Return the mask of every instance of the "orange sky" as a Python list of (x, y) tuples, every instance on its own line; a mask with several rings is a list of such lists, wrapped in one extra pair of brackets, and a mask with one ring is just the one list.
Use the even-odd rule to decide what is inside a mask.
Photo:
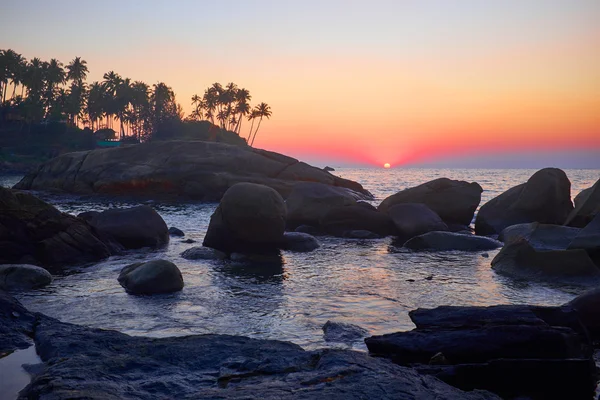
[[(506, 0), (499, 2), (461, 0), (385, 1), (326, 0), (297, 3), (265, 0), (220, 2), (194, 1), (172, 4), (149, 2), (144, 6), (129, 0), (112, 4), (120, 9), (107, 29), (105, 20), (85, 17), (110, 7), (64, 0), (59, 8), (40, 1), (14, 2), (0, 18), (0, 48), (13, 48), (27, 57), (58, 58), (64, 62), (80, 55), (89, 62), (91, 80), (99, 80), (109, 69), (134, 80), (143, 80), (150, 84), (162, 81), (173, 87), (186, 112), (191, 111), (190, 97), (215, 82), (234, 82), (252, 93), (252, 103), (266, 102), (272, 107), (273, 119), (263, 122), (254, 145), (305, 159), (377, 165), (404, 165), (466, 155), (518, 151), (573, 150), (600, 151), (600, 0)], [(56, 9), (68, 10), (69, 24), (51, 25)], [(18, 23), (34, 23), (39, 29), (13, 36)], [(30, 13), (34, 3), (40, 15)]]

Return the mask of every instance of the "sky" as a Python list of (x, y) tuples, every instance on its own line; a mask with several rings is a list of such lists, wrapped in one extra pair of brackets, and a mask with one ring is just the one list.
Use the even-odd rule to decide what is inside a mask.
[[(101, 80), (104, 73), (113, 70), (123, 76), (153, 84), (162, 81), (173, 88), (186, 113), (192, 112), (191, 97), (215, 82), (233, 82), (251, 91), (252, 103), (268, 102), (274, 115), (263, 122), (254, 145), (318, 164), (381, 166), (386, 162), (396, 166), (418, 165), (470, 167), (527, 167), (600, 168), (600, 0), (358, 0), (322, 0), (134, 1), (0, 0), (0, 49), (11, 48), (27, 58), (57, 58), (66, 64), (78, 55), (88, 62), (90, 81)], [(249, 126), (245, 121), (241, 134), (247, 134)]]

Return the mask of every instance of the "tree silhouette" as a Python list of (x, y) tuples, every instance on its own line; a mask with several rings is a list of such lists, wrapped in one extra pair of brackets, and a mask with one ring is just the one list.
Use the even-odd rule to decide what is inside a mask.
[(255, 109), (257, 118), (258, 116), (259, 118), (259, 122), (257, 127), (255, 131), (251, 142), (250, 145), (252, 147), (258, 131), (260, 127), (263, 117), (266, 117), (268, 120), (272, 114), (270, 107), (266, 103), (262, 102)]

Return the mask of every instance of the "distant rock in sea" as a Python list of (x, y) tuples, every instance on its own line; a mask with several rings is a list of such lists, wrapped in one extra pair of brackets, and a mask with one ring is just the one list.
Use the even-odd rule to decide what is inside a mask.
[(27, 175), (14, 188), (26, 190), (44, 190), (83, 194), (99, 194), (116, 196), (158, 197), (170, 199), (185, 199), (211, 201), (218, 201), (229, 187), (237, 183), (246, 182), (263, 184), (276, 190), (286, 198), (296, 183), (307, 181), (349, 189), (362, 198), (372, 198), (371, 194), (358, 183), (335, 176), (325, 171), (281, 154), (244, 146), (238, 146), (221, 143), (197, 141), (160, 141), (116, 148), (111, 148), (65, 154), (46, 162), (37, 171)]
[(324, 171), (331, 172), (335, 171), (335, 169), (331, 167), (327, 166), (323, 168)]

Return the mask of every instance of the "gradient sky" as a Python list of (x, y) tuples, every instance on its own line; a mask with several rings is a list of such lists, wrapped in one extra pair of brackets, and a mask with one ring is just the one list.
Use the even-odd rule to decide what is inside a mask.
[(254, 144), (313, 162), (332, 165), (357, 164), (427, 165), (486, 166), (486, 159), (505, 167), (530, 166), (534, 159), (541, 166), (600, 168), (600, 0), (384, 0), (162, 1), (60, 1), (0, 0), (0, 49), (11, 48), (27, 57), (56, 58), (66, 63), (78, 55), (88, 61), (90, 81), (99, 80), (107, 70), (151, 84), (162, 80), (172, 87), (187, 113), (191, 110), (190, 98), (214, 82), (233, 82), (250, 90), (254, 104), (265, 100), (273, 109), (272, 119), (264, 122)]

